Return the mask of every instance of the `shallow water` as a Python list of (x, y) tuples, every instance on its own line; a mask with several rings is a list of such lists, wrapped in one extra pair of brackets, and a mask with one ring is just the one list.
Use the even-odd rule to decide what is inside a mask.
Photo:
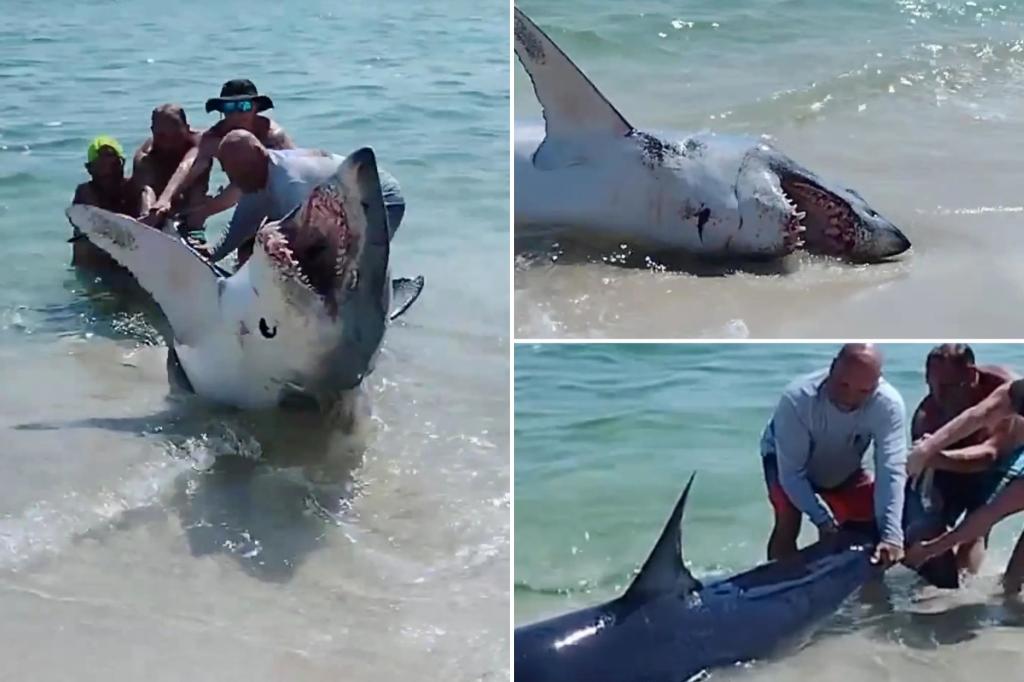
[[(172, 16), (161, 3), (58, 3), (45, 9), (13, 5), (0, 35), (0, 80), (8, 94), (0, 118), (0, 230), (7, 256), (0, 274), (0, 605), (0, 679), (179, 679), (266, 680), (376, 679), (421, 676), (425, 665), (447, 680), (508, 679), (509, 478), (508, 473), (508, 103), (507, 4), (452, 1), (442, 6), (359, 6), (320, 2), (284, 7), (186, 2)], [(402, 185), (409, 208), (391, 251), (395, 276), (425, 275), (427, 286), (419, 302), (389, 331), (380, 361), (358, 405), (357, 433), (348, 434), (303, 414), (239, 414), (168, 394), (162, 317), (146, 296), (120, 297), (71, 273), (64, 209), (83, 173), (85, 146), (96, 133), (114, 134), (131, 153), (148, 132), (150, 108), (164, 101), (181, 102), (196, 128), (214, 122), (201, 105), (233, 77), (249, 77), (276, 102), (272, 114), (298, 143), (343, 153), (368, 144)], [(213, 236), (226, 224), (225, 215), (211, 222)]]
[[(820, 345), (719, 344), (647, 345), (578, 345), (520, 345), (515, 353), (515, 524), (516, 534), (514, 610), (517, 625), (612, 598), (621, 593), (649, 553), (690, 473), (697, 473), (683, 522), (683, 556), (694, 575), (705, 580), (735, 574), (763, 562), (771, 520), (758, 453), (760, 435), (784, 386), (796, 376), (826, 366), (836, 347)], [(964, 680), (990, 676), (1014, 677), (1024, 661), (1024, 602), (1002, 598), (997, 579), (1024, 524), (1018, 516), (997, 525), (982, 573), (959, 592), (926, 588), (911, 571), (899, 566), (887, 572), (885, 593), (851, 598), (800, 651), (732, 670), (714, 672), (712, 678), (758, 681), (791, 680), (803, 676), (832, 680), (912, 679), (924, 673), (937, 680)], [(924, 395), (923, 365), (928, 345), (885, 345), (886, 373), (911, 411)], [(978, 362), (1005, 364), (1020, 373), (1024, 368), (1024, 346), (977, 346)], [(805, 522), (800, 544), (814, 542), (815, 532)]]
[[(1024, 280), (1020, 274), (1022, 213), (1019, 191), (1024, 175), (1014, 141), (1024, 139), (1024, 126), (1015, 112), (1024, 90), (1024, 2), (873, 0), (839, 4), (784, 0), (673, 3), (655, 0), (628, 9), (606, 0), (576, 0), (555, 5), (526, 1), (519, 5), (560, 45), (632, 124), (641, 128), (763, 135), (803, 165), (854, 188), (909, 236), (915, 247), (894, 263), (858, 267), (816, 257), (790, 257), (780, 270), (727, 272), (683, 267), (656, 254), (627, 253), (581, 234), (543, 240), (517, 238), (514, 302), (516, 337), (716, 338), (931, 337), (1017, 338), (1021, 327), (1012, 312), (1024, 305)], [(516, 117), (536, 118), (540, 108), (518, 60), (515, 67)]]

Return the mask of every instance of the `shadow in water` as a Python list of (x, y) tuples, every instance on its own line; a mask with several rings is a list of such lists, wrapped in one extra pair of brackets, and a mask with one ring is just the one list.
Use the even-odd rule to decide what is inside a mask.
[(188, 472), (177, 479), (170, 505), (179, 516), (191, 553), (195, 556), (222, 554), (231, 557), (248, 575), (271, 582), (284, 582), (291, 578), (304, 560), (334, 533), (340, 532), (341, 519), (353, 496), (352, 472), (360, 461), (354, 457), (346, 473), (330, 481), (313, 482), (302, 472), (284, 470), (241, 456), (220, 456), (209, 470)]
[[(358, 489), (353, 473), (362, 464), (369, 424), (367, 397), (361, 392), (345, 396), (331, 413), (283, 409), (261, 412), (245, 412), (209, 406), (197, 398), (182, 396), (170, 401), (166, 409), (152, 415), (118, 418), (89, 418), (60, 422), (35, 422), (14, 426), (21, 430), (65, 430), (79, 428), (98, 428), (139, 435), (160, 443), (170, 457), (189, 463), (189, 468), (174, 479), (169, 496), (163, 496), (168, 510), (177, 515), (193, 556), (224, 555), (236, 562), (245, 573), (261, 580), (283, 582), (291, 578), (308, 556), (330, 539), (344, 535), (344, 517)], [(124, 529), (153, 518), (153, 514), (135, 508), (110, 530)]]
[(983, 631), (995, 627), (1024, 627), (1024, 605), (1016, 598), (994, 597), (984, 602), (959, 604), (945, 610), (929, 613), (902, 610), (896, 612), (887, 620), (877, 623), (874, 636), (891, 640), (913, 649), (928, 650), (947, 645), (965, 642), (978, 637)]
[[(178, 446), (195, 459), (197, 449), (214, 456), (209, 466), (197, 466), (177, 478), (169, 505), (179, 517), (193, 556), (223, 554), (233, 559), (247, 574), (262, 580), (281, 582), (289, 580), (305, 559), (331, 537), (343, 534), (344, 516), (357, 490), (353, 475), (362, 462), (365, 446), (365, 417), (325, 417), (312, 413), (279, 411), (262, 415), (238, 414), (230, 423), (224, 422), (213, 446), (209, 434), (201, 446), (188, 439)], [(355, 432), (339, 428), (339, 423), (346, 423), (355, 418)], [(238, 432), (249, 435), (238, 439)]]
[(133, 340), (146, 345), (159, 345), (171, 335), (170, 327), (160, 308), (152, 298), (129, 274), (117, 272), (99, 274), (70, 268), (62, 285), (68, 296), (63, 302), (30, 308), (32, 331), (64, 337), (94, 335), (115, 340)]
[(580, 236), (572, 233), (563, 232), (556, 235), (515, 235), (515, 250), (519, 268), (555, 264), (591, 264), (598, 263), (628, 269), (642, 269), (657, 272), (685, 273), (701, 277), (722, 277), (739, 273), (763, 275), (784, 275), (796, 270), (795, 257), (763, 259), (718, 258), (711, 256), (698, 257), (675, 250), (646, 249), (622, 241)]

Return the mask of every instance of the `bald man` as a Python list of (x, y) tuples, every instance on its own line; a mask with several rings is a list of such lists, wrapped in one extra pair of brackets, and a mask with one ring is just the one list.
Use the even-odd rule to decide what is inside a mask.
[[(227, 232), (212, 253), (211, 259), (215, 262), (225, 257), (233, 250), (239, 249), (239, 264), (243, 264), (251, 251), (253, 239), (262, 222), (280, 220), (305, 201), (314, 188), (330, 179), (344, 160), (343, 156), (331, 154), (320, 150), (300, 149), (280, 150), (268, 149), (252, 134), (243, 130), (235, 130), (226, 134), (220, 144), (216, 155), (233, 186), (238, 188), (242, 195), (236, 207)], [(391, 233), (397, 228), (404, 214), (405, 206), (397, 181), (383, 169), (378, 169)]]
[[(871, 344), (846, 344), (828, 367), (797, 379), (787, 386), (762, 436), (761, 453), (768, 494), (774, 513), (774, 526), (768, 545), (768, 559), (781, 559), (796, 553), (802, 517), (807, 516), (818, 527), (821, 537), (832, 533), (847, 521), (875, 522), (881, 536), (873, 560), (887, 567), (902, 559), (904, 543), (902, 527), (907, 443), (904, 402), (898, 391), (882, 377), (882, 356)], [(867, 473), (863, 462), (869, 445), (873, 445), (877, 482)]]

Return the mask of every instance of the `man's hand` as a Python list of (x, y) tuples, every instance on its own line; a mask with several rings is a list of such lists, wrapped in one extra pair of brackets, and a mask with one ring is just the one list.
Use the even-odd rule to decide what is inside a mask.
[(171, 206), (169, 202), (165, 202), (158, 200), (151, 207), (148, 215), (140, 221), (152, 227), (160, 227), (166, 219), (171, 210)]
[(209, 260), (212, 255), (213, 251), (212, 247), (207, 243), (203, 241), (200, 241), (190, 237), (186, 237), (184, 241), (203, 257)]
[(885, 541), (878, 543), (871, 559), (871, 563), (880, 565), (884, 568), (889, 568), (902, 560), (904, 556), (904, 552), (903, 547)]
[(934, 540), (920, 542), (911, 546), (906, 552), (904, 562), (910, 568), (918, 568), (933, 557), (932, 547)]
[(930, 440), (926, 437), (916, 442), (912, 447), (908, 456), (906, 466), (908, 475), (911, 479), (915, 479), (921, 475), (927, 467), (934, 454), (928, 442)]
[(834, 536), (838, 532), (838, 528), (833, 521), (829, 520), (822, 523), (817, 526), (819, 533), (819, 541), (820, 541), (828, 537)]

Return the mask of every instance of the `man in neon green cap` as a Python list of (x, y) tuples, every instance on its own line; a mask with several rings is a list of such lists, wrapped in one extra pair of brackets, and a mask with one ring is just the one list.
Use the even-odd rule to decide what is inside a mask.
[[(135, 218), (140, 215), (142, 192), (140, 187), (124, 175), (125, 154), (121, 144), (114, 138), (106, 135), (96, 137), (90, 144), (87, 150), (85, 167), (90, 176), (90, 180), (77, 186), (72, 203), (91, 205)], [(73, 248), (72, 265), (106, 269), (120, 267), (103, 251), (92, 244), (76, 230), (72, 238)]]

